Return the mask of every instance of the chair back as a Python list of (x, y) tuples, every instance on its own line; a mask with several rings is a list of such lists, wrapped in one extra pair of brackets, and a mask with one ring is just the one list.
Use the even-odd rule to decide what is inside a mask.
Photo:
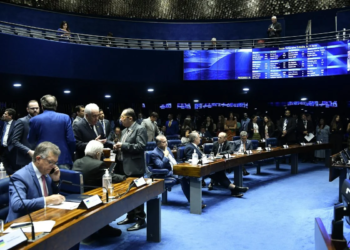
[(203, 145), (203, 150), (205, 154), (210, 154), (210, 152), (211, 152), (213, 147), (213, 143), (206, 143), (204, 144)]
[(3, 219), (1, 220), (6, 221), (7, 215), (8, 217), (9, 203), (9, 178), (7, 177), (8, 178), (0, 179), (0, 219)]
[(168, 141), (171, 140), (177, 140), (181, 137), (177, 134), (173, 134), (175, 135), (166, 135), (166, 137)]
[(75, 186), (62, 183), (60, 187), (60, 194), (64, 195), (75, 194), (80, 194), (84, 193), (84, 189), (83, 184), (84, 186), (83, 176), (81, 172), (70, 170), (64, 169), (60, 169), (60, 178), (62, 181), (65, 180), (73, 183), (74, 184), (81, 185), (79, 186)]
[(153, 142), (147, 142), (146, 149), (146, 151), (152, 151), (156, 146), (156, 142), (152, 141)]
[(184, 162), (185, 161), (184, 157), (185, 159), (184, 152), (185, 146), (182, 146), (178, 148), (177, 151), (177, 162), (180, 163)]
[(259, 141), (257, 140), (251, 140), (253, 148), (253, 149), (257, 149), (259, 146)]
[(144, 152), (145, 166), (145, 172), (144, 176), (147, 178), (150, 178), (152, 174), (152, 170), (153, 170), (151, 166), (150, 167), (151, 156), (151, 152), (153, 151), (146, 151)]
[(179, 139), (175, 140), (168, 140), (168, 147), (171, 149), (173, 149), (174, 146), (177, 146), (177, 148), (180, 143), (181, 145), (181, 140), (177, 140)]
[(214, 137), (212, 138), (213, 142), (218, 141), (218, 137)]
[(240, 136), (234, 136), (232, 140), (232, 141), (239, 140), (240, 140)]
[(271, 147), (276, 147), (277, 145), (277, 138), (270, 138), (266, 139), (265, 145), (268, 146), (270, 143)]

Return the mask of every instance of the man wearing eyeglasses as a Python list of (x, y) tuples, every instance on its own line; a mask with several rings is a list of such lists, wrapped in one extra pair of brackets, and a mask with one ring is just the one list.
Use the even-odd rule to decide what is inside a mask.
[[(29, 213), (30, 213), (45, 207), (51, 204), (59, 204), (65, 201), (65, 197), (59, 194), (58, 194), (60, 182), (60, 169), (56, 166), (61, 151), (56, 145), (50, 142), (42, 142), (36, 147), (32, 158), (32, 162), (16, 172), (11, 177), (12, 180), (9, 184), (9, 213), (6, 222), (9, 222), (27, 214), (26, 208), (27, 208)], [(21, 197), (26, 207), (25, 208), (20, 198)], [(18, 193), (16, 192), (15, 187), (17, 188)]]
[(9, 136), (12, 138), (10, 143), (8, 147), (10, 152), (14, 153), (16, 160), (15, 165), (13, 170), (15, 171), (30, 163), (34, 152), (35, 145), (29, 143), (27, 139), (29, 128), (29, 122), (32, 117), (34, 117), (40, 113), (40, 108), (38, 102), (35, 100), (30, 100), (28, 103), (26, 108), (28, 115), (17, 120), (12, 134)]

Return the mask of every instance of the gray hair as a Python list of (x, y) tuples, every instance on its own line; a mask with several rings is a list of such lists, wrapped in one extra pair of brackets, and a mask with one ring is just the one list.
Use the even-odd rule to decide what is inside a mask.
[(227, 139), (227, 134), (224, 132), (220, 132), (218, 136), (223, 135), (225, 139), (226, 137)]
[(46, 95), (44, 96), (40, 99), (40, 101), (42, 106), (44, 110), (55, 110), (57, 109), (57, 105), (58, 105), (56, 97), (51, 95)]
[(86, 104), (84, 112), (85, 116), (86, 114), (90, 114), (92, 113), (92, 109), (93, 110), (99, 111), (99, 107), (95, 104), (93, 103), (91, 103), (87, 105)]
[(245, 131), (241, 131), (240, 134), (241, 138), (243, 136), (247, 136), (249, 134)]
[(165, 138), (166, 139), (167, 139), (166, 136), (162, 135), (158, 135), (155, 139), (156, 139), (156, 142), (157, 146), (160, 145), (161, 141), (160, 143), (160, 140)]
[(272, 16), (271, 19), (276, 19), (277, 21), (277, 17), (276, 16)]
[(41, 143), (35, 148), (35, 150), (32, 159), (35, 163), (36, 159), (36, 157), (39, 156), (43, 159), (46, 159), (48, 156), (50, 152), (54, 155), (58, 157), (60, 156), (61, 152), (58, 146), (50, 142), (46, 141)]
[(194, 140), (200, 135), (195, 131), (194, 131), (190, 133), (189, 136), (189, 142), (192, 142), (190, 143), (194, 142)]
[(95, 140), (91, 140), (87, 145), (85, 149), (85, 155), (91, 156), (93, 157), (98, 153), (102, 153), (103, 149), (103, 144), (100, 142)]

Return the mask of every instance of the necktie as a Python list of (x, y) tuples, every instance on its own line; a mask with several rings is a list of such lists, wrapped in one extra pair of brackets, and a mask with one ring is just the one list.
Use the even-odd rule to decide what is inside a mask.
[(308, 122), (304, 121), (304, 126), (306, 130), (307, 127), (307, 123)]
[(243, 146), (245, 152), (246, 150), (246, 144), (244, 142)]
[(92, 130), (95, 134), (96, 135), (97, 135), (95, 129), (94, 131), (94, 127), (95, 126), (91, 125), (90, 126)]
[(46, 180), (44, 175), (41, 176), (41, 177), (43, 185), (44, 197), (47, 197), (48, 196), (47, 189)]
[(222, 144), (220, 144), (219, 147), (218, 152), (221, 153), (222, 151)]
[(169, 121), (168, 126), (169, 127), (171, 127), (172, 121)]
[(102, 120), (102, 124), (104, 133), (106, 135), (105, 125), (104, 120)]

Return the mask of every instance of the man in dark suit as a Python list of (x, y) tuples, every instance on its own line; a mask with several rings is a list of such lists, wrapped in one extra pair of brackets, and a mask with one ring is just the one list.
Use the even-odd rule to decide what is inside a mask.
[[(308, 143), (311, 141), (306, 140), (305, 137), (306, 136), (310, 135), (309, 134), (314, 132), (314, 128), (312, 120), (308, 120), (306, 115), (304, 112), (301, 116), (301, 120), (298, 121), (297, 126), (297, 139), (299, 143), (302, 142)], [(315, 159), (313, 159), (314, 152), (310, 152), (310, 153), (301, 154), (301, 158), (303, 158), (302, 162), (311, 162)]]
[(168, 116), (168, 121), (166, 121), (166, 135), (171, 135), (178, 134), (179, 130), (179, 125), (177, 121), (178, 120), (173, 120), (173, 116), (174, 115), (170, 114)]
[(59, 168), (69, 169), (72, 167), (73, 163), (72, 159), (74, 155), (75, 147), (75, 141), (72, 128), (71, 123), (70, 117), (68, 115), (56, 112), (57, 106), (57, 100), (55, 96), (45, 95), (40, 100), (43, 113), (34, 117), (30, 119), (29, 124), (28, 142), (34, 145), (38, 145), (40, 143), (45, 141), (49, 141), (56, 145), (60, 148), (61, 152), (57, 165), (58, 164)]
[[(240, 192), (245, 192), (250, 188), (244, 187), (240, 187), (235, 185), (230, 182), (226, 175), (224, 170), (223, 170), (210, 175), (210, 177), (214, 182), (219, 183), (222, 187), (227, 188), (231, 191), (231, 196), (237, 197), (241, 197), (244, 195)], [(220, 132), (218, 136), (218, 141), (214, 142), (213, 145), (212, 151), (215, 155), (219, 154), (220, 155), (232, 154), (233, 150), (230, 144), (227, 140), (227, 134), (223, 132)], [(208, 187), (209, 191), (213, 189), (213, 185), (211, 182)]]
[[(13, 184), (10, 180), (9, 187), (9, 213), (6, 222), (9, 222), (27, 214), (26, 207), (29, 213), (43, 208), (47, 205), (54, 204), (59, 204), (65, 201), (65, 197), (59, 194), (58, 194), (60, 182), (60, 171), (56, 164), (60, 154), (60, 149), (55, 145), (50, 142), (41, 142), (35, 149), (33, 156), (33, 161), (12, 175)], [(25, 208), (20, 198), (20, 196), (26, 206)], [(17, 193), (15, 189), (14, 184), (19, 192)], [(54, 170), (53, 174), (50, 172)]]
[[(97, 141), (93, 140), (86, 145), (85, 151), (85, 156), (82, 158), (75, 161), (72, 170), (81, 172), (83, 176), (84, 184), (88, 185), (97, 186), (101, 186), (102, 182), (103, 175), (105, 174), (105, 169), (108, 168), (102, 160), (101, 162), (101, 156), (103, 152), (103, 144)], [(122, 233), (120, 229), (112, 227), (107, 225), (98, 231), (104, 235), (119, 237)], [(125, 180), (127, 178), (124, 176), (112, 173), (111, 175), (112, 179), (112, 183), (118, 183)], [(93, 188), (85, 188), (84, 191), (87, 192)]]
[(6, 109), (1, 119), (3, 121), (2, 126), (0, 129), (0, 160), (2, 161), (8, 175), (12, 174), (17, 170), (15, 166), (16, 162), (15, 155), (15, 153), (10, 151), (8, 147), (11, 144), (13, 131), (16, 121), (14, 120), (16, 115), (16, 111), (11, 108), (7, 108), (9, 109)]
[[(121, 115), (121, 119), (122, 123), (125, 128), (122, 132), (122, 140), (113, 146), (117, 151), (117, 170), (119, 174), (124, 175), (128, 177), (142, 177), (145, 171), (144, 160), (144, 151), (146, 150), (147, 138), (147, 133), (146, 128), (140, 125), (136, 122), (136, 115), (133, 109), (129, 108), (123, 111)], [(137, 222), (126, 230), (133, 231), (141, 229), (146, 227), (146, 215), (144, 211), (144, 204), (143, 204), (128, 213), (126, 219), (117, 223), (121, 225)]]
[[(240, 140), (233, 141), (233, 148), (232, 148), (234, 153), (240, 152), (243, 153), (247, 151), (248, 150), (252, 150), (253, 148), (253, 146), (251, 140), (248, 140), (248, 132), (244, 131), (241, 131), (240, 136)], [(243, 166), (243, 175), (245, 176), (250, 174)]]
[(267, 34), (270, 39), (268, 47), (273, 47), (278, 45), (278, 41), (280, 36), (281, 36), (282, 28), (281, 24), (277, 22), (277, 17), (275, 16), (274, 15), (271, 19), (272, 23), (269, 26), (267, 32)]
[(99, 111), (99, 120), (102, 125), (103, 130), (106, 137), (108, 137), (111, 131), (111, 125), (109, 120), (103, 118), (105, 118), (104, 112), (101, 108)]
[(38, 102), (35, 100), (30, 100), (27, 105), (27, 109), (28, 115), (24, 117), (17, 120), (13, 130), (12, 139), (8, 147), (10, 152), (14, 153), (16, 157), (16, 170), (17, 170), (25, 166), (31, 162), (34, 151), (35, 145), (29, 143), (27, 138), (29, 130), (29, 122), (31, 118), (37, 116), (40, 112), (40, 108)]
[(85, 115), (84, 119), (82, 119), (73, 126), (73, 130), (76, 143), (76, 160), (85, 156), (84, 152), (87, 144), (92, 140), (96, 140), (100, 142), (106, 146), (104, 147), (108, 147), (112, 148), (113, 143), (107, 141), (101, 125), (98, 121), (99, 121), (99, 107), (95, 104), (92, 103), (85, 106), (85, 110), (84, 111)]
[(285, 117), (280, 119), (278, 126), (278, 130), (280, 133), (281, 134), (279, 138), (280, 145), (295, 143), (296, 139), (295, 130), (296, 130), (296, 126), (294, 118), (291, 117), (291, 114), (289, 110), (286, 110), (285, 113)]
[(198, 157), (198, 159), (201, 159), (203, 154), (205, 154), (199, 149), (198, 145), (200, 144), (200, 138), (199, 134), (195, 131), (194, 131), (189, 134), (189, 142), (186, 146), (184, 150), (184, 153), (186, 160), (192, 159), (192, 155), (195, 151), (197, 153)]

